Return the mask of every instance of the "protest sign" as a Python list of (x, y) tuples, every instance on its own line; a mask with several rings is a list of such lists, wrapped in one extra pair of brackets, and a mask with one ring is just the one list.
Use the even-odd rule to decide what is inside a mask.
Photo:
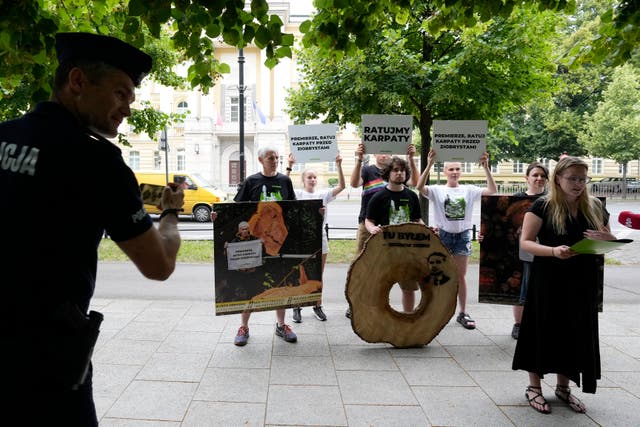
[(477, 162), (486, 150), (487, 120), (434, 120), (433, 125), (433, 146), (436, 153), (436, 161)]
[(292, 125), (288, 126), (290, 145), (290, 150), (296, 162), (301, 163), (329, 161), (334, 161), (338, 153), (338, 144), (336, 134), (338, 127), (336, 124), (314, 124), (310, 125)]
[(231, 242), (227, 243), (227, 258), (228, 270), (237, 270), (254, 268), (262, 265), (262, 241), (258, 239), (254, 240)]
[(408, 115), (362, 114), (362, 143), (365, 145), (365, 154), (406, 154), (408, 145), (412, 143), (412, 123), (413, 117)]

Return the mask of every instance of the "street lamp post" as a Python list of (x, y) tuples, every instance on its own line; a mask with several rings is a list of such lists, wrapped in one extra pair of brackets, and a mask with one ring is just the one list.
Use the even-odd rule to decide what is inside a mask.
[(245, 90), (244, 79), (244, 65), (245, 59), (243, 53), (243, 49), (241, 48), (238, 55), (239, 73), (239, 83), (238, 87), (239, 93), (239, 158), (240, 162), (239, 167), (240, 183), (245, 179), (245, 164), (244, 141), (245, 104), (244, 95)]

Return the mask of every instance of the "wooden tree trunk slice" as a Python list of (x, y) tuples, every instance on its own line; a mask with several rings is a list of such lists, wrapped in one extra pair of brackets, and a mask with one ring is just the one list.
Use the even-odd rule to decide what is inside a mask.
[[(351, 310), (351, 321), (354, 332), (365, 341), (373, 343), (382, 342), (389, 343), (396, 347), (414, 347), (428, 344), (444, 327), (455, 313), (458, 282), (454, 258), (433, 231), (424, 225), (415, 223), (384, 226), (382, 232), (370, 237), (365, 244), (364, 248), (349, 268), (345, 294)], [(395, 283), (415, 280), (419, 283), (421, 297), (418, 306), (410, 314), (397, 311), (389, 305), (389, 293)]]

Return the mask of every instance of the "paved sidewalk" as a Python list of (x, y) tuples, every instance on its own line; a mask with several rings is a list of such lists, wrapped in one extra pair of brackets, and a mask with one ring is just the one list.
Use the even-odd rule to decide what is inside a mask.
[[(544, 390), (554, 413), (541, 416), (526, 405), (524, 395), (528, 375), (510, 370), (515, 341), (509, 336), (513, 321), (510, 306), (477, 304), (477, 294), (470, 293), (468, 309), (479, 327), (469, 332), (453, 321), (425, 348), (397, 349), (385, 344), (367, 344), (354, 334), (345, 316), (344, 284), (348, 265), (327, 265), (324, 302), (329, 321), (317, 322), (310, 308), (303, 309), (303, 324), (292, 324), (300, 340), (294, 345), (274, 336), (274, 313), (253, 313), (250, 323), (251, 338), (245, 348), (233, 346), (239, 315), (215, 317), (208, 293), (213, 288), (212, 269), (200, 266), (180, 265), (174, 277), (162, 285), (143, 279), (131, 264), (101, 263), (99, 270), (96, 296), (91, 307), (106, 314), (94, 359), (94, 393), (101, 426), (404, 426), (568, 426), (640, 426), (640, 289), (638, 281), (640, 266), (607, 266), (605, 273), (605, 302), (600, 331), (603, 375), (596, 395), (584, 394), (574, 387), (575, 394), (584, 401), (589, 411), (584, 415), (575, 414), (553, 396), (554, 375), (548, 377)], [(470, 289), (477, 291), (477, 265), (472, 265), (468, 274)], [(130, 298), (118, 285), (145, 290)], [(400, 300), (392, 293), (392, 303)]]

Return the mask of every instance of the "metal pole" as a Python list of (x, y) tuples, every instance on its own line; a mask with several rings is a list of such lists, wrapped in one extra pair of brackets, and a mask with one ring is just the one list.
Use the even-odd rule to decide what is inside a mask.
[(245, 178), (245, 164), (244, 141), (245, 106), (244, 94), (245, 90), (244, 81), (244, 65), (245, 59), (243, 55), (243, 49), (241, 48), (238, 55), (239, 73), (239, 83), (238, 87), (239, 93), (239, 155), (240, 163), (239, 167), (240, 179), (241, 183)]
[(169, 171), (168, 150), (169, 152), (168, 144), (167, 127), (166, 129), (166, 125), (163, 130), (161, 132), (161, 148), (162, 146), (165, 152), (165, 172), (166, 176), (165, 179), (168, 185), (169, 181)]

